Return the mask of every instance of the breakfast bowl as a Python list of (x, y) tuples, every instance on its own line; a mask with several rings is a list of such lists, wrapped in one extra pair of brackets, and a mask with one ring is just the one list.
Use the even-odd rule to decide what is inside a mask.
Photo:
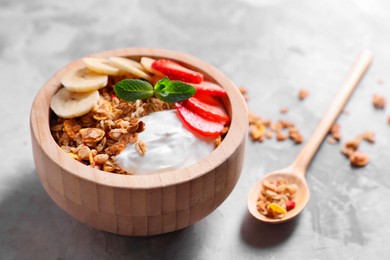
[(32, 105), (30, 120), (31, 136), (34, 160), (39, 179), (46, 191), (56, 204), (74, 218), (96, 229), (127, 236), (145, 236), (161, 234), (185, 228), (197, 222), (212, 212), (230, 195), (238, 180), (242, 170), (248, 122), (246, 103), (238, 89), (223, 73), (207, 63), (189, 55), (169, 50), (146, 48), (125, 48), (98, 53), (88, 56), (96, 58), (124, 57), (138, 61), (143, 57), (150, 57), (154, 59), (169, 59), (195, 71), (202, 73), (205, 79), (222, 87), (227, 92), (223, 102), (227, 112), (231, 118), (230, 127), (222, 142), (206, 157), (189, 166), (160, 173), (142, 175), (132, 174), (115, 174), (87, 166), (68, 155), (54, 140), (50, 127), (50, 118), (53, 113), (50, 107), (51, 99), (62, 86), (61, 80), (69, 71), (83, 67), (82, 59), (76, 60), (59, 71), (40, 89)]

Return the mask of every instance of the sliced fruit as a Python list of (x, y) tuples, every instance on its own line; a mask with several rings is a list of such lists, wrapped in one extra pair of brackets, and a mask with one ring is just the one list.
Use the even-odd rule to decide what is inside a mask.
[(121, 74), (121, 73), (120, 69), (114, 66), (110, 63), (108, 59), (102, 58), (84, 58), (83, 60), (87, 68), (92, 71), (100, 74), (109, 75), (117, 75)]
[(71, 91), (76, 92), (90, 92), (104, 87), (107, 85), (108, 77), (107, 75), (103, 75), (92, 72), (85, 68), (81, 68), (79, 69), (73, 70), (69, 72), (62, 78), (61, 82), (65, 88)]
[(97, 89), (91, 92), (87, 92), (83, 93), (72, 92), (65, 88), (62, 88), (52, 97), (50, 105), (51, 109), (60, 117), (65, 118), (72, 118), (80, 116), (85, 114), (89, 112), (97, 103), (99, 99), (99, 93)]
[(285, 215), (287, 213), (286, 209), (285, 209), (278, 204), (276, 203), (270, 203), (269, 205), (268, 203), (267, 209), (270, 214), (274, 217), (276, 217), (280, 215)]
[(218, 137), (217, 136), (221, 133), (225, 126), (221, 123), (208, 120), (195, 113), (190, 110), (182, 103), (175, 103), (176, 109), (177, 107), (178, 114), (182, 121), (191, 129), (204, 136)]
[(109, 58), (109, 60), (112, 64), (120, 69), (129, 73), (137, 77), (145, 79), (149, 81), (152, 79), (151, 76), (144, 71), (142, 70), (144, 69), (142, 65), (136, 61), (129, 59), (121, 57), (113, 57)]
[(214, 97), (205, 95), (200, 98), (200, 94), (199, 96), (189, 98), (184, 102), (187, 107), (192, 111), (207, 119), (219, 122), (226, 123), (230, 122), (230, 118), (225, 110), (221, 101)]
[(296, 205), (295, 201), (291, 200), (290, 200), (286, 202), (286, 210), (289, 211), (295, 208), (295, 203)]
[(194, 71), (184, 67), (181, 65), (173, 61), (164, 59), (160, 59), (152, 63), (152, 68), (159, 71), (165, 75), (170, 79), (173, 80), (177, 80), (189, 83), (193, 83), (198, 84), (202, 82), (204, 77), (201, 73)]
[(142, 57), (140, 62), (144, 69), (149, 72), (159, 76), (164, 76), (164, 74), (159, 71), (152, 68), (152, 65), (155, 61), (156, 60), (148, 57)]
[(223, 88), (216, 84), (211, 82), (207, 81), (204, 80), (202, 83), (198, 84), (191, 84), (197, 89), (197, 93), (205, 94), (208, 95), (217, 96), (221, 97), (226, 95), (226, 91)]

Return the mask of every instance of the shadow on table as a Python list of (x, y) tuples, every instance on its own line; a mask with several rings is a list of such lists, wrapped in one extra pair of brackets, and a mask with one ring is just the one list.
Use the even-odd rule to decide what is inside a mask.
[(244, 242), (250, 246), (256, 248), (267, 248), (276, 246), (283, 243), (288, 240), (291, 235), (295, 229), (299, 221), (299, 216), (288, 222), (279, 224), (267, 224), (260, 221), (256, 219), (248, 212), (244, 216), (241, 226), (241, 237)]
[[(6, 259), (107, 259), (111, 258), (118, 259), (182, 259), (195, 254), (192, 250), (196, 250), (196, 246), (187, 246), (195, 243), (193, 227), (171, 233), (152, 237), (136, 238), (120, 236), (100, 231), (89, 227), (72, 218), (55, 204), (45, 192), (39, 181), (35, 169), (30, 172), (21, 174), (21, 178), (15, 181), (15, 185), (12, 184), (12, 190), (7, 196), (0, 199), (0, 255)], [(186, 250), (180, 250), (183, 246)]]

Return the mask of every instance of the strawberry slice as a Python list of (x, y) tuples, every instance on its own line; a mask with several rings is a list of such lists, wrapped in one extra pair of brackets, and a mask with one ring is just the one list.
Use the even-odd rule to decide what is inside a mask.
[(154, 69), (161, 72), (162, 73), (172, 80), (177, 80), (189, 83), (193, 83), (197, 84), (202, 82), (204, 77), (201, 73), (194, 71), (184, 67), (181, 65), (173, 61), (164, 59), (160, 59), (153, 62), (151, 66)]
[(177, 107), (178, 114), (182, 121), (191, 129), (200, 134), (204, 136), (216, 137), (221, 133), (224, 128), (223, 124), (218, 122), (210, 121), (202, 117), (195, 113), (190, 110), (180, 102), (176, 103), (175, 102), (176, 109)]
[(289, 211), (293, 209), (294, 207), (295, 209), (295, 203), (296, 205), (295, 201), (291, 200), (290, 200), (286, 202), (286, 210)]
[(196, 89), (198, 94), (199, 93), (214, 96), (222, 97), (226, 95), (226, 91), (223, 88), (216, 84), (208, 81), (203, 81), (202, 83), (198, 84), (192, 84)]
[(230, 118), (223, 107), (223, 103), (218, 99), (211, 96), (204, 95), (198, 94), (197, 96), (189, 98), (189, 99), (184, 101), (183, 104), (195, 113), (209, 120), (220, 122), (225, 124), (230, 122)]

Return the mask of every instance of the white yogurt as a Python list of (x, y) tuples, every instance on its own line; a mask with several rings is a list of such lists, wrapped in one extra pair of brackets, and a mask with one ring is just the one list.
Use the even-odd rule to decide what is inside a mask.
[(147, 147), (145, 156), (141, 156), (137, 151), (134, 144), (128, 144), (124, 150), (116, 157), (118, 164), (125, 170), (131, 173), (140, 174), (147, 174), (167, 171), (185, 167), (195, 163), (200, 160), (208, 156), (214, 149), (214, 143), (212, 139), (199, 137), (185, 127), (178, 117), (176, 110), (167, 110), (153, 113), (140, 119), (145, 123), (145, 130), (139, 134), (138, 139), (146, 143)]

